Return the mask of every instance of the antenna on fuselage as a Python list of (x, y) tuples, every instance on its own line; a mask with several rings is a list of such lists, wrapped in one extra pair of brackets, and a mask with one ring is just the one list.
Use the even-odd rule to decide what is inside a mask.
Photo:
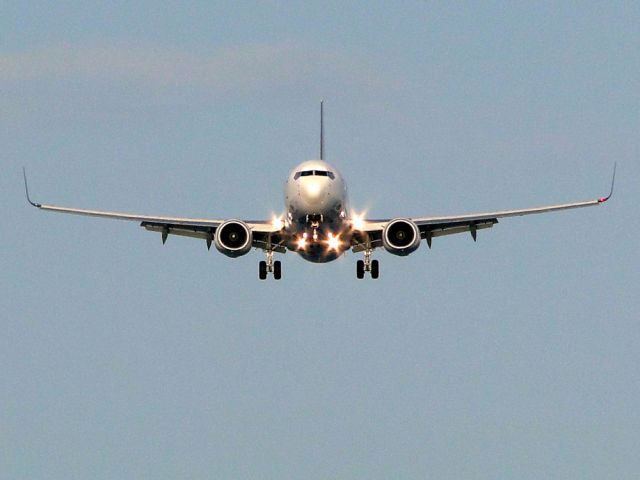
[(324, 160), (324, 138), (323, 117), (323, 100), (321, 100), (320, 107), (320, 160)]

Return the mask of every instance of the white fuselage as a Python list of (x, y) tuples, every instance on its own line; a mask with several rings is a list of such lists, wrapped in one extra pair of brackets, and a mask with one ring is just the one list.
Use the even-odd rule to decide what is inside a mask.
[(285, 188), (285, 227), (291, 240), (287, 246), (290, 250), (295, 251), (308, 261), (323, 263), (336, 259), (349, 247), (351, 230), (348, 212), (346, 185), (342, 176), (333, 166), (321, 160), (310, 160), (300, 164), (290, 172)]

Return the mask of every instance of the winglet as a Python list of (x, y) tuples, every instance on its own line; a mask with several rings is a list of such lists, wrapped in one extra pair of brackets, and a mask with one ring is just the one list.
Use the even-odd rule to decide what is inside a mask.
[(25, 167), (23, 167), (23, 174), (25, 189), (27, 200), (32, 206), (40, 208), (41, 204), (33, 202), (30, 198), (29, 193)]
[(614, 163), (614, 167), (612, 179), (610, 192), (608, 196), (598, 199), (598, 203), (603, 203), (610, 199), (613, 195), (615, 179), (617, 163)]

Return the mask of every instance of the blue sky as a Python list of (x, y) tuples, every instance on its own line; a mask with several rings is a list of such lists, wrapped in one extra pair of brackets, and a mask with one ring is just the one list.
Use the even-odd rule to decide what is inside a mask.
[[(638, 220), (639, 180), (640, 8), (636, 2), (527, 3), (345, 2), (217, 2), (3, 3), (0, 7), (0, 190), (3, 218), (0, 257), (0, 470), (6, 478), (177, 478), (634, 478), (638, 470), (640, 361)], [(348, 179), (352, 206), (376, 217), (461, 213), (595, 198), (607, 192), (614, 160), (619, 162), (615, 196), (605, 207), (501, 221), (474, 242), (466, 235), (438, 239), (404, 259), (376, 251), (382, 271), (379, 281), (356, 281), (354, 253), (322, 267), (285, 254), (282, 282), (257, 281), (258, 251), (235, 260), (207, 251), (203, 241), (171, 237), (163, 247), (159, 237), (131, 223), (56, 215), (29, 208), (24, 199), (20, 167), (26, 166), (35, 200), (80, 207), (190, 216), (260, 218), (281, 211), (283, 182), (293, 165), (318, 154), (318, 100), (326, 100), (327, 156)]]

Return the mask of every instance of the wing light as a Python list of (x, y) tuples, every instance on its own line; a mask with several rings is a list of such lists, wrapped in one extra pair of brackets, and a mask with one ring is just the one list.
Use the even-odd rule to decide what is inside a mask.
[(277, 230), (281, 230), (284, 228), (285, 224), (284, 220), (282, 215), (278, 216), (274, 214), (273, 213), (271, 222), (273, 227)]
[(361, 231), (364, 229), (366, 212), (361, 212), (363, 213), (358, 214), (354, 212), (350, 220), (352, 228), (357, 231)]

